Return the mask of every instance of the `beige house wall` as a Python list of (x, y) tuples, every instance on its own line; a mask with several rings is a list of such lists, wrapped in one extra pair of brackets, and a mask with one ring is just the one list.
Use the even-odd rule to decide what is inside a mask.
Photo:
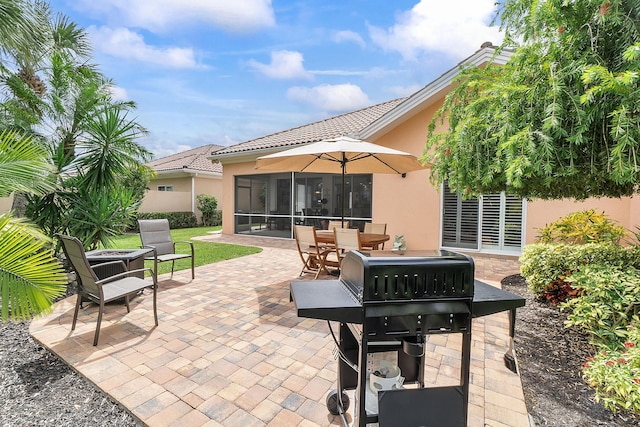
[(526, 215), (526, 244), (534, 243), (539, 234), (539, 229), (556, 220), (573, 212), (593, 209), (600, 213), (603, 212), (611, 219), (628, 230), (634, 230), (636, 225), (640, 225), (640, 205), (638, 201), (638, 196), (634, 198), (622, 198), (618, 199), (606, 198), (593, 198), (582, 201), (576, 201), (571, 199), (555, 200), (542, 200), (532, 201), (527, 204)]
[[(421, 249), (435, 249), (439, 247), (440, 235), (440, 196), (437, 188), (430, 184), (429, 179), (430, 169), (408, 173), (404, 179), (398, 175), (374, 174), (373, 193), (373, 222), (382, 222), (387, 223), (387, 232), (392, 238), (396, 235), (404, 235), (408, 248)], [(370, 140), (370, 142), (407, 152), (420, 157), (424, 151), (428, 124), (439, 105), (435, 105), (416, 115), (376, 140)]]
[(8, 212), (11, 211), (13, 204), (13, 192), (10, 196), (6, 197), (0, 197), (0, 214), (3, 214)]
[[(217, 177), (199, 177), (186, 176), (182, 177), (154, 179), (149, 183), (150, 190), (146, 193), (142, 203), (139, 209), (140, 212), (195, 212), (198, 221), (202, 220), (202, 213), (197, 209), (197, 205), (195, 197), (200, 194), (206, 194), (215, 196), (218, 200), (218, 209), (222, 209), (222, 194), (223, 182), (221, 178)], [(157, 190), (158, 186), (164, 186), (173, 186), (173, 191), (169, 192)]]

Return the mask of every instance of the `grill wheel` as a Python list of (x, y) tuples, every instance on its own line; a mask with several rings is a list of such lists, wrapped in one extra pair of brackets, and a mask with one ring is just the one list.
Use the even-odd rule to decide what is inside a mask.
[(350, 400), (348, 395), (344, 389), (342, 392), (342, 399), (343, 407), (341, 412), (338, 403), (338, 394), (337, 390), (332, 390), (327, 397), (326, 401), (326, 405), (329, 411), (333, 415), (338, 415), (346, 413), (349, 408), (350, 404)]

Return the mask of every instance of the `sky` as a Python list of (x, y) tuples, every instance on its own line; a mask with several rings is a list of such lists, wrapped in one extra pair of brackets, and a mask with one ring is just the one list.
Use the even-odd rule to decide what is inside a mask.
[(93, 60), (106, 76), (114, 80), (114, 98), (136, 102), (135, 118), (150, 132), (140, 142), (158, 158), (207, 144), (230, 145), (412, 94), (478, 50), (484, 41), (501, 44), (503, 36), (491, 22), (494, 17), (494, 0), (156, 0), (49, 0), (53, 12), (62, 13), (87, 30), (93, 47)]

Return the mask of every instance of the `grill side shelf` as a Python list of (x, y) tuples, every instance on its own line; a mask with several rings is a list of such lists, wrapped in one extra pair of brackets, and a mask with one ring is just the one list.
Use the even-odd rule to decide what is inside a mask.
[(290, 283), (290, 290), (292, 299), (296, 305), (297, 311), (299, 317), (350, 323), (362, 324), (363, 320), (363, 313), (362, 306), (344, 286), (339, 280), (315, 280), (313, 281), (295, 281)]
[[(343, 284), (338, 280), (317, 280), (315, 281), (299, 281), (291, 282), (290, 289), (292, 298), (295, 303), (299, 317), (362, 324), (363, 320), (363, 306), (355, 300), (356, 296), (345, 289)], [(519, 296), (492, 286), (475, 279), (472, 314), (474, 318), (514, 309), (525, 305), (525, 300)]]

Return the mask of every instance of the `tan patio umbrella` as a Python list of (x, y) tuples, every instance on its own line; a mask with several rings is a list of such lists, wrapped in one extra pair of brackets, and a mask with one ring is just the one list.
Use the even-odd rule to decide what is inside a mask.
[(356, 139), (344, 136), (325, 140), (257, 158), (255, 169), (261, 169), (300, 172), (333, 173), (342, 175), (342, 220), (344, 223), (345, 191), (345, 174), (351, 174), (372, 173), (401, 174), (426, 168), (412, 154)]

